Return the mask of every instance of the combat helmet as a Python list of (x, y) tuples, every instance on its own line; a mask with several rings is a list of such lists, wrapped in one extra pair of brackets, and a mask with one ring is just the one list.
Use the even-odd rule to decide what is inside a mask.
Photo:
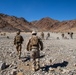
[(32, 31), (32, 35), (36, 35), (38, 33), (36, 31)]
[(19, 35), (20, 33), (20, 31), (18, 31), (15, 33)]

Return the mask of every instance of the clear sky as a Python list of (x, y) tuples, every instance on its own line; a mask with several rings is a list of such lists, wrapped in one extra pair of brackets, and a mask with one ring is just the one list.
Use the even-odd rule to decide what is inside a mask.
[(53, 19), (61, 21), (68, 20), (76, 19), (76, 0), (0, 0), (0, 13), (3, 13), (11, 16), (22, 17), (26, 19), (28, 21), (40, 20), (42, 18), (49, 17)]

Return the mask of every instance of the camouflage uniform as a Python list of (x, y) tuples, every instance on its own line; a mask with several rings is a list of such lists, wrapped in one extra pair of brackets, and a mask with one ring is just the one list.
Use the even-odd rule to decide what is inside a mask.
[(41, 32), (41, 38), (44, 39), (44, 34), (45, 33)]
[[(33, 38), (36, 37), (37, 37), (35, 31), (34, 33), (33, 31), (32, 36), (28, 43), (27, 45), (27, 49), (28, 51), (32, 51), (31, 58), (32, 56), (32, 64), (33, 62), (32, 67), (33, 65), (32, 69), (35, 71), (39, 69), (40, 67), (40, 63), (39, 59), (40, 55), (40, 51), (41, 50), (43, 50), (43, 44), (40, 38), (38, 38), (38, 44), (36, 45), (32, 45), (31, 41), (32, 43), (31, 39)], [(40, 50), (39, 50), (39, 49), (40, 49)]]
[(46, 40), (50, 37), (50, 33), (47, 33)]
[(62, 33), (62, 38), (64, 38), (64, 33)]
[[(17, 34), (14, 39), (14, 45), (16, 45), (16, 48), (19, 59), (20, 59), (21, 55), (22, 44), (24, 40), (22, 36), (20, 35), (20, 31), (17, 31)], [(16, 38), (17, 37), (21, 38), (20, 39), (19, 43)]]
[(71, 39), (73, 39), (73, 32), (71, 32), (70, 35)]

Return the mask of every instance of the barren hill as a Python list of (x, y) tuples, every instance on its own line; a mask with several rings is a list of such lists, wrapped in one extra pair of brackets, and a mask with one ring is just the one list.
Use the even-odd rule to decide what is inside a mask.
[(22, 17), (20, 18), (14, 17), (16, 16), (11, 16), (4, 14), (0, 13), (0, 31), (6, 31), (10, 32), (19, 30), (27, 32), (28, 31), (36, 30), (39, 31), (47, 31), (60, 32), (72, 31), (76, 31), (76, 20), (63, 21), (61, 22), (57, 20), (51, 19), (50, 17), (46, 17), (41, 19), (37, 21), (37, 20), (30, 22), (29, 22)]
[[(20, 18), (14, 17), (16, 16), (11, 16), (3, 14), (0, 14), (0, 23), (1, 21), (0, 26), (0, 31), (11, 31), (9, 30), (14, 31), (20, 30), (23, 31), (32, 31), (33, 28), (35, 28), (33, 25), (23, 18), (22, 17)], [(3, 26), (3, 30), (2, 28)], [(7, 28), (7, 29), (6, 30), (6, 28)]]
[(63, 32), (74, 31), (75, 33), (76, 29), (76, 20), (72, 20), (64, 21), (61, 22), (57, 20), (52, 19), (48, 17), (44, 18), (42, 18), (42, 19), (38, 21), (34, 21), (33, 24), (37, 27), (39, 27), (37, 28), (41, 31), (48, 31), (59, 32)]
[(57, 32), (66, 32), (71, 31), (76, 32), (76, 20), (71, 20), (67, 21), (63, 21), (57, 24), (58, 25), (53, 25), (53, 28), (50, 30)]
[(37, 27), (39, 27), (37, 28), (41, 31), (49, 31), (52, 27), (54, 24), (59, 23), (59, 21), (51, 19), (52, 18), (46, 17), (44, 18), (41, 19), (41, 20), (33, 22), (33, 24)]

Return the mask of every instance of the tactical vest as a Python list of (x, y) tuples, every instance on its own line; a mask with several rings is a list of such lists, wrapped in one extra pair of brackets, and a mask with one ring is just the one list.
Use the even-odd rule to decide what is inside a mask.
[(16, 43), (21, 43), (22, 41), (22, 37), (19, 35), (17, 35), (16, 38)]

